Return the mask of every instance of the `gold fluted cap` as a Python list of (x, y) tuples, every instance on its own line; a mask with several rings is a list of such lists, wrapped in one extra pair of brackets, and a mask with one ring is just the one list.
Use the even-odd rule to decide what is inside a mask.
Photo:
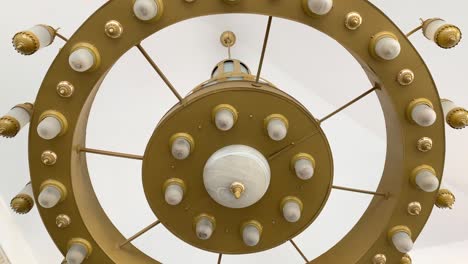
[(453, 25), (447, 25), (443, 26), (437, 31), (435, 35), (434, 40), (439, 47), (447, 49), (452, 48), (458, 45), (461, 40), (462, 36), (461, 30), (457, 27)]
[(400, 262), (402, 264), (412, 264), (412, 260), (410, 256), (407, 254), (405, 254), (402, 258)]
[(21, 54), (24, 55), (31, 55), (38, 51), (40, 47), (39, 38), (31, 32), (27, 31), (23, 31), (14, 35), (13, 40), (13, 45), (16, 51)]
[(457, 129), (462, 129), (468, 126), (468, 112), (465, 108), (457, 107), (459, 108), (455, 108), (448, 113), (446, 119), (447, 122), (452, 128)]
[(386, 256), (383, 254), (378, 254), (374, 256), (372, 262), (374, 264), (386, 264), (387, 260)]
[(436, 203), (435, 203), (438, 208), (447, 209), (452, 209), (456, 201), (455, 196), (450, 190), (446, 189), (440, 189), (437, 196)]
[(10, 205), (13, 211), (19, 214), (25, 214), (29, 212), (33, 207), (34, 205), (34, 201), (32, 197), (26, 194), (17, 194), (11, 201)]
[(6, 137), (7, 138), (11, 138), (16, 136), (20, 129), (20, 123), (14, 118), (10, 116), (4, 116), (0, 118), (0, 136)]

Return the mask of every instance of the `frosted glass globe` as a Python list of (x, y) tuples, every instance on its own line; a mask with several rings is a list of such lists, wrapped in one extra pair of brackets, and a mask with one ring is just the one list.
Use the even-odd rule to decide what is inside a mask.
[(324, 15), (328, 13), (329, 13), (333, 6), (333, 0), (308, 0), (307, 5), (310, 11), (315, 14), (320, 15)]
[(39, 44), (40, 48), (43, 48), (50, 45), (52, 43), (53, 39), (54, 36), (52, 36), (46, 26), (42, 25), (37, 25), (27, 30), (29, 31), (35, 35), (39, 41)]
[(84, 245), (76, 243), (74, 244), (72, 244), (72, 245), (68, 251), (66, 256), (67, 264), (80, 264), (84, 261), (88, 254), (87, 248)]
[(234, 116), (232, 112), (226, 109), (220, 109), (216, 114), (215, 119), (215, 123), (217, 128), (222, 131), (227, 131), (231, 129), (234, 126), (235, 120)]
[(150, 20), (156, 17), (158, 13), (159, 9), (157, 4), (156, 1), (152, 0), (136, 0), (133, 6), (133, 10), (136, 17), (141, 20), (146, 21)]
[(410, 236), (405, 232), (398, 232), (394, 234), (392, 238), (392, 241), (395, 247), (399, 252), (403, 253), (407, 253), (411, 251), (413, 247), (413, 243), (414, 244)]
[(295, 170), (297, 177), (303, 180), (306, 180), (311, 179), (314, 173), (314, 169), (313, 165), (311, 161), (307, 159), (301, 159), (295, 162)]
[(243, 240), (246, 245), (251, 247), (255, 246), (259, 243), (260, 239), (260, 231), (253, 225), (249, 225), (245, 226), (242, 233), (243, 237)]
[(50, 140), (55, 138), (61, 133), (62, 129), (62, 125), (58, 119), (54, 117), (46, 117), (45, 119), (40, 122), (37, 128), (37, 132), (40, 137), (46, 140)]
[(13, 107), (7, 114), (7, 116), (10, 116), (14, 118), (19, 122), (20, 126), (20, 128), (22, 128), (30, 122), (31, 117), (28, 111), (20, 107)]
[(375, 46), (375, 53), (381, 58), (385, 60), (392, 60), (396, 58), (400, 54), (401, 48), (400, 43), (395, 39), (391, 37), (385, 37), (378, 40)]
[(283, 207), (283, 215), (286, 221), (293, 223), (299, 221), (299, 220), (301, 216), (301, 210), (300, 206), (297, 202), (293, 201), (289, 201), (285, 203)]
[(178, 138), (173, 142), (172, 147), (172, 154), (175, 159), (182, 160), (188, 158), (191, 152), (191, 146), (188, 140), (184, 138), (180, 137), (182, 138)]
[(429, 106), (425, 104), (420, 104), (416, 106), (415, 106), (412, 111), (412, 118), (417, 124), (421, 126), (426, 127), (430, 126), (434, 124), (437, 118), (437, 116), (434, 110)]
[(167, 187), (165, 191), (165, 201), (170, 205), (178, 205), (183, 200), (184, 192), (181, 186), (180, 186), (176, 184), (172, 184)]
[(196, 234), (199, 239), (204, 240), (208, 240), (212, 236), (214, 229), (212, 222), (205, 218), (202, 218), (197, 222), (196, 227)]
[(91, 69), (95, 64), (95, 59), (93, 54), (90, 49), (84, 48), (80, 48), (76, 50), (72, 52), (72, 53), (69, 57), (69, 64), (71, 68), (75, 71), (80, 72), (85, 72)]
[(57, 205), (60, 200), (61, 200), (62, 196), (62, 195), (60, 191), (57, 187), (49, 185), (44, 188), (40, 193), (38, 199), (39, 204), (44, 208), (51, 208)]
[(267, 128), (269, 137), (273, 140), (276, 141), (280, 141), (284, 139), (287, 135), (288, 129), (287, 130), (287, 125), (280, 119), (274, 118), (268, 122)]
[(432, 192), (436, 191), (439, 186), (439, 181), (437, 177), (429, 170), (427, 170), (423, 169), (417, 173), (415, 180), (416, 183), (419, 188), (426, 192)]

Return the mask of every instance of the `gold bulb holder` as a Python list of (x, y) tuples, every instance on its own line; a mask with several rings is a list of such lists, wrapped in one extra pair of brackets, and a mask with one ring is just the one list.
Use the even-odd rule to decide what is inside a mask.
[(409, 237), (412, 237), (412, 233), (410, 228), (406, 226), (401, 225), (391, 228), (388, 232), (387, 237), (389, 242), (393, 244), (392, 241), (394, 235), (400, 232), (404, 232), (404, 233), (408, 234)]
[(60, 191), (61, 195), (60, 203), (61, 202), (63, 202), (66, 198), (68, 194), (68, 192), (65, 186), (61, 183), (55, 180), (47, 180), (43, 182), (40, 187), (40, 192), (42, 192), (46, 187), (51, 186), (55, 187)]
[(397, 80), (399, 84), (403, 86), (407, 86), (413, 83), (415, 78), (415, 76), (414, 72), (409, 69), (404, 69), (400, 71), (397, 77)]
[(86, 49), (91, 52), (92, 55), (94, 59), (94, 63), (92, 67), (86, 71), (84, 72), (90, 72), (94, 71), (99, 68), (99, 67), (101, 63), (101, 57), (99, 52), (97, 48), (93, 45), (89, 43), (82, 42), (75, 45), (71, 48), (70, 54), (79, 49)]
[(408, 208), (407, 210), (409, 215), (416, 216), (420, 215), (421, 211), (422, 211), (422, 207), (420, 203), (416, 201), (408, 204)]
[(438, 208), (445, 209), (453, 209), (456, 199), (454, 194), (449, 190), (447, 189), (440, 189), (437, 196), (435, 204)]
[(52, 166), (56, 164), (58, 158), (56, 153), (52, 151), (48, 150), (45, 150), (41, 155), (41, 160), (44, 165), (48, 166)]
[(169, 146), (171, 150), (172, 148), (172, 146), (177, 139), (181, 138), (187, 140), (190, 145), (190, 153), (194, 153), (193, 152), (195, 148), (195, 141), (193, 137), (190, 134), (186, 133), (177, 133), (172, 136), (171, 137), (169, 141)]
[(235, 107), (231, 106), (233, 105), (225, 104), (220, 104), (213, 109), (212, 114), (212, 119), (214, 123), (215, 121), (216, 115), (219, 111), (223, 110), (227, 110), (233, 114), (234, 120), (234, 124), (237, 123), (239, 116), (238, 117), (238, 112)]
[(429, 99), (425, 98), (419, 98), (411, 101), (407, 108), (406, 114), (408, 119), (411, 123), (416, 124), (412, 117), (412, 113), (415, 107), (419, 106), (420, 105), (426, 105), (433, 109), (434, 109), (434, 107), (432, 103)]
[(248, 226), (254, 226), (259, 232), (260, 236), (260, 238), (263, 232), (263, 226), (258, 221), (254, 220), (250, 220), (245, 222), (244, 222), (241, 227), (241, 236), (242, 234), (244, 229)]
[(405, 254), (401, 259), (400, 264), (412, 264), (412, 260), (410, 256), (407, 254)]
[(123, 33), (123, 28), (122, 24), (118, 21), (114, 20), (109, 20), (105, 25), (105, 33), (109, 38), (116, 39), (121, 37)]
[(58, 136), (61, 136), (65, 134), (68, 130), (68, 122), (64, 115), (61, 113), (57, 111), (53, 110), (48, 110), (41, 114), (40, 118), (39, 119), (39, 123), (48, 117), (52, 117), (57, 119), (61, 125), (61, 130)]
[(461, 107), (458, 107), (453, 109), (447, 114), (446, 119), (447, 124), (451, 127), (455, 129), (462, 129), (468, 126), (468, 110), (465, 109)]
[(245, 185), (239, 182), (233, 182), (230, 187), (230, 190), (232, 194), (233, 194), (236, 199), (240, 199), (242, 195), (245, 191)]
[(237, 39), (235, 33), (234, 33), (231, 31), (224, 31), (220, 37), (220, 41), (223, 46), (229, 48), (229, 47), (233, 47), (235, 44)]
[(410, 181), (412, 185), (419, 189), (421, 188), (416, 184), (416, 178), (418, 174), (419, 173), (423, 170), (427, 170), (434, 174), (437, 178), (437, 175), (435, 169), (431, 166), (423, 164), (419, 166), (414, 169), (413, 170), (410, 177)]
[(383, 254), (378, 254), (373, 257), (372, 264), (386, 264), (387, 260), (386, 256)]
[(349, 29), (350, 30), (356, 30), (362, 25), (363, 21), (362, 16), (357, 12), (351, 12), (347, 14), (345, 18), (345, 27)]
[(213, 229), (213, 234), (216, 229), (216, 220), (214, 216), (204, 213), (201, 214), (194, 218), (193, 226), (194, 230), (196, 230), (196, 226), (199, 221), (203, 219), (205, 219), (212, 223)]
[(16, 136), (20, 130), (20, 124), (16, 118), (9, 116), (4, 116), (0, 118), (0, 136), (2, 136), (6, 138), (12, 138)]
[(290, 167), (293, 172), (295, 171), (295, 166), (296, 162), (303, 159), (307, 160), (311, 162), (314, 169), (316, 168), (316, 162), (312, 155), (305, 153), (298, 153), (292, 158), (290, 163)]
[(63, 229), (67, 228), (71, 223), (71, 219), (68, 215), (62, 214), (61, 214), (56, 217), (56, 224), (58, 228)]
[(181, 187), (184, 193), (185, 194), (187, 190), (185, 182), (181, 179), (177, 178), (170, 178), (172, 179), (168, 179), (163, 185), (163, 190), (164, 194), (166, 190), (170, 185), (177, 185)]
[[(23, 55), (31, 55), (37, 52), (41, 48), (39, 39), (33, 32), (29, 31), (22, 31), (15, 34), (12, 41), (14, 47), (17, 52)], [(46, 25), (38, 25), (44, 27), (48, 30), (52, 40), (49, 45), (53, 42), (56, 35), (56, 31), (53, 27)]]
[(422, 152), (429, 152), (433, 147), (433, 142), (431, 138), (427, 137), (422, 137), (424, 138), (419, 139), (417, 145), (418, 150)]
[(446, 49), (454, 48), (454, 47), (458, 45), (461, 40), (462, 36), (461, 30), (456, 26), (454, 25), (448, 24), (439, 28), (436, 32), (434, 38), (435, 43), (440, 47)]
[(302, 213), (304, 206), (304, 205), (302, 201), (298, 197), (292, 196), (288, 196), (284, 198), (283, 198), (280, 204), (280, 207), (281, 213), (285, 205), (289, 202), (294, 202), (298, 204)]
[(288, 119), (284, 116), (280, 114), (272, 114), (265, 118), (264, 123), (265, 129), (267, 130), (269, 122), (275, 119), (278, 119), (282, 121), (285, 125), (288, 130), (289, 128), (289, 123)]
[(375, 58), (382, 61), (387, 61), (376, 54), (375, 48), (379, 40), (389, 37), (399, 41), (397, 36), (393, 33), (388, 31), (384, 31), (380, 32), (371, 37), (371, 39), (369, 43), (369, 53)]
[(86, 240), (82, 238), (73, 238), (68, 242), (67, 246), (67, 250), (69, 250), (73, 245), (74, 244), (78, 244), (82, 245), (86, 248), (87, 252), (87, 254), (86, 258), (87, 258), (92, 254), (93, 248), (91, 244), (91, 243)]
[(34, 206), (34, 201), (33, 197), (23, 193), (20, 193), (13, 198), (10, 203), (10, 206), (13, 211), (18, 214), (25, 214), (29, 213)]
[(70, 98), (73, 94), (75, 89), (73, 85), (70, 82), (66, 81), (61, 81), (63, 82), (58, 83), (57, 88), (56, 87), (58, 95), (63, 98)]

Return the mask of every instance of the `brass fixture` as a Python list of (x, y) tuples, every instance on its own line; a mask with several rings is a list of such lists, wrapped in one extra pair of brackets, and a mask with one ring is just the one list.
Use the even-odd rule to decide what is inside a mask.
[(48, 150), (46, 151), (44, 151), (41, 156), (41, 160), (44, 165), (51, 166), (56, 164), (57, 160), (57, 155), (55, 152)]
[(123, 33), (123, 27), (119, 22), (115, 20), (110, 20), (112, 21), (108, 21), (105, 25), (105, 32), (107, 36), (111, 38), (116, 39), (121, 37)]
[(10, 206), (14, 212), (18, 213), (19, 214), (27, 214), (34, 206), (34, 202), (33, 197), (30, 196), (26, 194), (21, 193), (17, 195), (11, 200)]
[(412, 260), (410, 256), (407, 254), (405, 254), (401, 259), (400, 264), (412, 264)]
[(412, 202), (408, 204), (408, 213), (413, 216), (417, 216), (420, 215), (422, 208), (421, 204), (418, 202)]
[(435, 203), (438, 208), (447, 209), (447, 208), (452, 210), (456, 200), (455, 197), (455, 196), (450, 190), (446, 189), (440, 189), (437, 195), (436, 203)]
[(356, 30), (357, 29), (361, 26), (363, 22), (363, 18), (362, 17), (359, 13), (355, 12), (351, 12), (347, 14), (345, 20), (345, 25), (348, 29), (352, 30)]
[(427, 137), (423, 137), (418, 140), (417, 147), (419, 151), (423, 152), (427, 152), (431, 150), (432, 150), (433, 144), (433, 142), (431, 138)]
[(400, 85), (407, 86), (413, 83), (413, 82), (415, 78), (414, 72), (408, 69), (403, 69), (403, 70), (399, 72), (397, 79), (400, 84)]
[(61, 81), (63, 82), (58, 83), (57, 87), (57, 91), (58, 95), (64, 98), (68, 98), (72, 96), (74, 92), (75, 88), (74, 87), (70, 82), (66, 81)]
[(378, 254), (374, 256), (372, 262), (374, 264), (385, 264), (387, 263), (387, 259), (385, 255), (383, 254)]
[(236, 199), (240, 199), (245, 190), (245, 186), (241, 183), (239, 182), (235, 182), (231, 184), (230, 188), (231, 192), (235, 197)]
[(58, 228), (63, 229), (67, 228), (71, 223), (71, 219), (68, 215), (62, 214), (61, 214), (56, 217), (56, 224)]

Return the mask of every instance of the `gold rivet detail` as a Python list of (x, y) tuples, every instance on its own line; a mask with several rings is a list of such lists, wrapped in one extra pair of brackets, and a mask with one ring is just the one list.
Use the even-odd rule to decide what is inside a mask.
[(421, 213), (422, 209), (422, 207), (420, 203), (418, 202), (412, 202), (408, 204), (408, 213), (413, 216), (417, 216)]
[(115, 20), (110, 20), (112, 21), (108, 21), (105, 26), (105, 32), (107, 36), (114, 39), (119, 38), (122, 36), (123, 32), (123, 27), (120, 22), (119, 22)]
[(46, 150), (48, 151), (44, 151), (41, 156), (41, 160), (44, 165), (51, 166), (56, 164), (58, 158), (56, 153), (52, 151)]
[(373, 257), (373, 262), (371, 263), (376, 264), (385, 264), (387, 260), (386, 256), (383, 254), (378, 254)]
[(359, 13), (355, 12), (351, 12), (346, 15), (345, 24), (346, 27), (351, 30), (355, 30), (359, 28), (362, 24), (363, 20), (362, 21), (362, 17)]
[(227, 31), (223, 32), (220, 38), (220, 40), (221, 44), (225, 47), (231, 47), (235, 45), (237, 39), (235, 33), (234, 33), (231, 31)]
[(64, 98), (68, 98), (72, 96), (74, 92), (74, 87), (70, 82), (66, 81), (61, 81), (63, 82), (58, 83), (57, 88), (57, 92), (59, 96)]
[(56, 224), (58, 228), (63, 229), (68, 227), (71, 223), (71, 219), (68, 215), (62, 214), (61, 214), (56, 217)]
[(411, 264), (412, 262), (412, 261), (411, 257), (407, 254), (405, 254), (402, 258), (400, 262), (400, 264)]
[(399, 72), (397, 79), (400, 85), (405, 86), (407, 86), (413, 83), (415, 78), (414, 72), (408, 69), (404, 69)]
[(423, 152), (427, 152), (431, 150), (432, 150), (433, 146), (433, 142), (431, 138), (427, 137), (423, 137), (418, 140), (417, 147), (419, 151)]

